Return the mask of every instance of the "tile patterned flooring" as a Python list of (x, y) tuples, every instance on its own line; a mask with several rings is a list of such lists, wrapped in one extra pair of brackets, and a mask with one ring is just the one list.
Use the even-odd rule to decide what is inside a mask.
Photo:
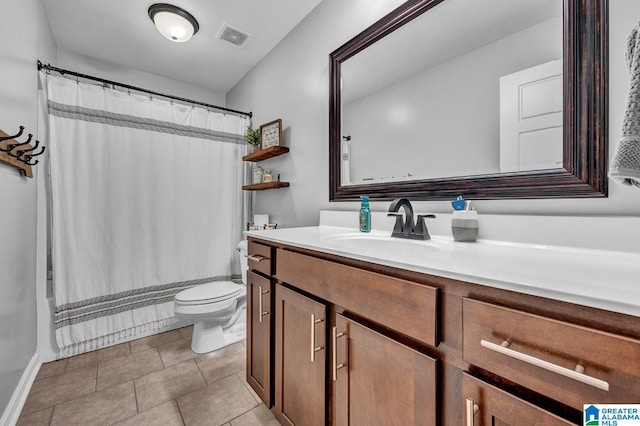
[(27, 398), (17, 425), (142, 425), (275, 426), (280, 425), (245, 381), (245, 347), (243, 341), (210, 353), (199, 355), (190, 350), (192, 327), (186, 327), (69, 358), (43, 364)]

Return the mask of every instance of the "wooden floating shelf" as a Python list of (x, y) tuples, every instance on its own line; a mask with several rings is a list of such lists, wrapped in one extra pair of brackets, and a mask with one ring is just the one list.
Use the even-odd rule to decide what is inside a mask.
[(289, 148), (282, 146), (273, 146), (248, 154), (242, 157), (242, 161), (258, 162), (266, 159), (285, 154), (289, 152)]
[(260, 190), (275, 189), (285, 187), (289, 187), (289, 182), (280, 182), (274, 181), (276, 182), (271, 182), (256, 184), (245, 185), (241, 188), (244, 190)]

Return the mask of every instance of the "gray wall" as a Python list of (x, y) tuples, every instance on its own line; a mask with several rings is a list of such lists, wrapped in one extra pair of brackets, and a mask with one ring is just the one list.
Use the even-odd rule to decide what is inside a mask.
[(126, 84), (160, 93), (173, 95), (225, 107), (225, 94), (168, 78), (159, 75), (105, 62), (97, 59), (77, 54), (58, 48), (56, 61), (51, 65), (89, 75)]
[[(254, 124), (258, 125), (276, 118), (282, 118), (285, 129), (285, 142), (291, 149), (290, 154), (265, 161), (264, 166), (274, 169), (292, 187), (285, 189), (255, 192), (255, 211), (270, 213), (273, 221), (287, 227), (317, 224), (319, 209), (356, 210), (359, 204), (352, 202), (329, 203), (328, 197), (328, 54), (391, 8), (392, 5), (381, 6), (383, 2), (325, 0), (226, 95), (228, 107), (254, 111)], [(638, 190), (611, 183), (608, 199), (521, 200), (511, 201), (489, 200), (475, 202), (480, 213), (555, 215), (633, 215), (640, 216), (640, 194)], [(610, 93), (609, 128), (611, 154), (619, 136), (629, 82), (624, 57), (627, 36), (640, 15), (640, 3), (636, 0), (617, 0), (609, 4), (609, 35), (610, 57), (609, 80)], [(415, 203), (417, 211), (450, 212), (450, 204), (444, 201)], [(373, 210), (382, 211), (387, 210), (388, 202), (372, 203)]]
[[(0, 163), (0, 280), (0, 415), (4, 412), (26, 367), (36, 352), (36, 206), (36, 179), (22, 178), (15, 168)], [(49, 60), (55, 56), (55, 46), (44, 11), (39, 0), (23, 0), (17, 1), (1, 0), (0, 5), (0, 15), (2, 19), (0, 27), (0, 128), (10, 135), (17, 130), (19, 125), (25, 126), (25, 132), (31, 132), (37, 139), (37, 78), (36, 59)]]

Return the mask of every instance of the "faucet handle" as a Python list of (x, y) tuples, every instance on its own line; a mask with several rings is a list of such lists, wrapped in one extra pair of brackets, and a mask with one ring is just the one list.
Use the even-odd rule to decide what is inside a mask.
[(403, 213), (397, 212), (390, 212), (386, 215), (391, 217), (391, 216), (396, 218), (394, 228), (392, 232), (392, 236), (398, 236), (402, 235), (404, 224)]
[(417, 217), (415, 230), (414, 234), (424, 240), (430, 240), (430, 235), (424, 218), (433, 218), (437, 217), (433, 214), (418, 214)]

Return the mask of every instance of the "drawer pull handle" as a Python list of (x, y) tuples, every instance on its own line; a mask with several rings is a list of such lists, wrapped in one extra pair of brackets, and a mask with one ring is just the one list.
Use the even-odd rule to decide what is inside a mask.
[(479, 410), (479, 406), (474, 403), (473, 399), (469, 398), (466, 398), (466, 426), (474, 426), (475, 417), (475, 413)]
[(315, 347), (315, 325), (324, 321), (323, 319), (316, 319), (315, 314), (311, 314), (311, 326), (310, 347), (310, 358), (311, 362), (315, 362), (315, 353), (319, 351), (325, 348), (321, 346)]
[(608, 382), (586, 375), (579, 371), (581, 368), (584, 372), (584, 367), (579, 365), (580, 368), (576, 367), (576, 371), (566, 368), (514, 350), (507, 347), (483, 340), (481, 340), (481, 346), (494, 351), (513, 358), (561, 375), (605, 391), (609, 391), (609, 386)]
[(263, 309), (263, 295), (269, 293), (269, 290), (264, 291), (262, 286), (259, 286), (259, 322), (262, 323), (263, 321), (263, 316), (270, 314), (268, 313), (270, 312), (264, 312)]
[(346, 363), (337, 364), (337, 339), (346, 335), (346, 333), (341, 332), (337, 332), (337, 327), (334, 326), (332, 329), (332, 367), (333, 365), (332, 371), (332, 375), (333, 381), (337, 381), (337, 371), (342, 368), (346, 367)]
[(266, 257), (258, 255), (250, 255), (249, 254), (245, 255), (249, 260), (257, 262), (261, 262), (263, 260), (267, 259)]

